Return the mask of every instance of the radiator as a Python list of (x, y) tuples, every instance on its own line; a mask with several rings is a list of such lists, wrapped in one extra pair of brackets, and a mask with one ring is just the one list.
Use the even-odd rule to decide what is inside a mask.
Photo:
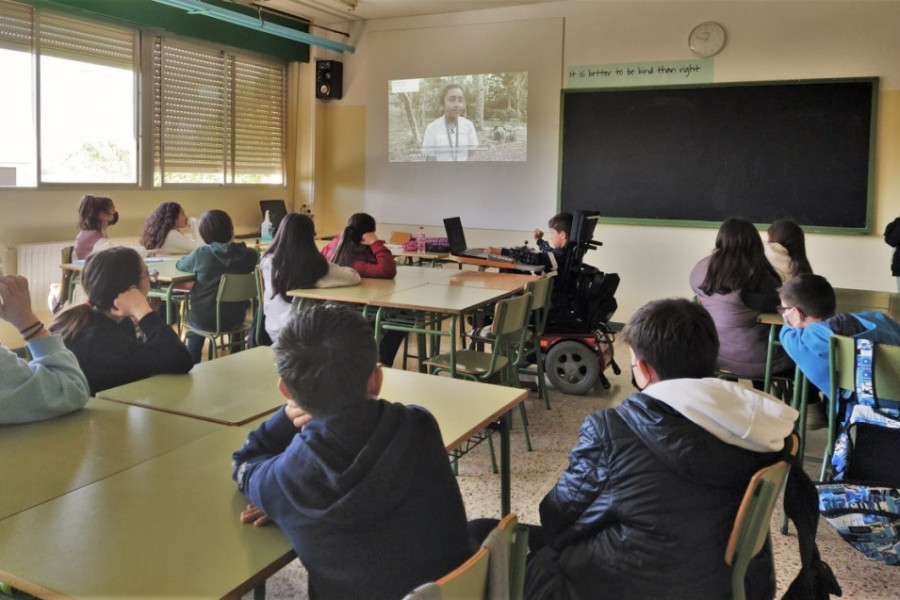
[[(33, 310), (37, 311), (46, 312), (48, 305), (48, 296), (51, 285), (60, 283), (62, 279), (62, 272), (60, 267), (62, 249), (73, 244), (73, 240), (62, 242), (52, 242), (17, 245), (17, 273), (28, 278)], [(110, 238), (111, 244), (137, 246), (137, 238)]]
[(60, 266), (62, 249), (73, 244), (73, 241), (27, 244), (21, 244), (17, 246), (17, 273), (28, 278), (33, 310), (47, 312), (47, 299), (51, 284), (60, 282), (62, 277)]

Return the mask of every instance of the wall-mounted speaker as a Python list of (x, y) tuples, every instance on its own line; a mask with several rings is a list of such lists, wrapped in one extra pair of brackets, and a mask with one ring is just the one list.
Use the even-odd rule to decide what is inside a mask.
[(341, 62), (332, 60), (316, 60), (316, 98), (321, 99), (342, 99), (342, 78), (343, 66)]

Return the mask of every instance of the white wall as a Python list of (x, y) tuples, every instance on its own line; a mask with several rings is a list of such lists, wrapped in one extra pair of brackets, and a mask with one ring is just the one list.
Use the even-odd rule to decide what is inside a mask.
[[(370, 210), (375, 216), (385, 190), (402, 190), (402, 181), (385, 179), (386, 144), (381, 143), (386, 122), (386, 79), (397, 71), (415, 70), (420, 75), (436, 75), (453, 65), (453, 72), (477, 72), (485, 63), (485, 47), (501, 62), (525, 56), (526, 68), (560, 73), (549, 92), (557, 96), (556, 102), (536, 103), (528, 121), (552, 124), (529, 138), (527, 172), (537, 178), (512, 176), (502, 169), (475, 169), (458, 178), (458, 194), (474, 201), (485, 216), (467, 219), (468, 202), (461, 206), (470, 244), (521, 244), (533, 226), (542, 227), (557, 208), (559, 90), (564, 84), (563, 75), (568, 65), (691, 59), (687, 35), (697, 23), (714, 19), (724, 26), (729, 37), (725, 48), (715, 59), (715, 82), (871, 76), (881, 76), (873, 232), (872, 236), (808, 235), (808, 254), (815, 270), (829, 278), (835, 286), (893, 290), (895, 285), (889, 270), (890, 250), (879, 236), (886, 224), (900, 212), (900, 33), (900, 2), (748, 1), (689, 2), (671, 1), (597, 1), (545, 3), (526, 7), (371, 22), (359, 35), (356, 54), (345, 56), (345, 96), (341, 104), (365, 106), (367, 127), (366, 189), (360, 210)], [(622, 277), (616, 320), (625, 320), (636, 307), (653, 298), (691, 294), (686, 280), (692, 265), (713, 247), (715, 229), (614, 225), (600, 224), (597, 235), (606, 244), (590, 259), (604, 270), (618, 272)], [(409, 221), (381, 224), (382, 233), (427, 224), (431, 233), (440, 234), (440, 217), (449, 216), (446, 197), (423, 212), (403, 190), (399, 201), (409, 202)], [(561, 18), (563, 30), (558, 46), (554, 40), (516, 33), (522, 30), (554, 31)], [(511, 199), (479, 196), (481, 189), (495, 190), (499, 182)], [(400, 41), (407, 58), (395, 68)], [(534, 86), (531, 93), (548, 94), (547, 88)], [(473, 229), (480, 223), (490, 223), (491, 229)], [(457, 46), (446, 46), (447, 38), (458, 40)], [(525, 197), (527, 202), (517, 205), (512, 199)], [(547, 64), (559, 60), (559, 69)]]

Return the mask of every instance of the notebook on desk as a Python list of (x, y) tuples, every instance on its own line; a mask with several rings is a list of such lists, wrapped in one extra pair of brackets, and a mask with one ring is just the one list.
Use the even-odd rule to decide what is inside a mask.
[(452, 255), (509, 263), (514, 264), (515, 262), (513, 258), (497, 254), (490, 254), (486, 252), (484, 248), (471, 248), (467, 246), (464, 231), (459, 217), (453, 217), (443, 219), (448, 241), (449, 248)]

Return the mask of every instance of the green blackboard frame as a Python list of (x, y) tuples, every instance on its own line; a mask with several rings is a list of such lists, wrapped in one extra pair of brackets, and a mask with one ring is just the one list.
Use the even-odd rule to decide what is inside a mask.
[[(604, 177), (596, 173), (598, 158), (587, 151), (577, 156), (569, 156), (578, 145), (570, 142), (573, 137), (579, 140), (599, 132), (591, 130), (610, 123), (604, 120), (609, 113), (605, 113), (596, 121), (588, 119), (583, 112), (574, 116), (582, 122), (572, 122), (572, 114), (567, 115), (568, 99), (585, 94), (579, 102), (582, 107), (593, 102), (604, 107), (619, 98), (637, 98), (649, 102), (658, 97), (664, 100), (687, 98), (687, 102), (703, 95), (703, 90), (710, 90), (738, 100), (741, 94), (754, 95), (743, 90), (750, 90), (757, 95), (775, 86), (820, 86), (799, 90), (800, 95), (815, 90), (848, 90), (843, 84), (853, 84), (853, 90), (869, 90), (870, 96), (865, 104), (868, 111), (868, 127), (862, 122), (852, 124), (859, 136), (866, 135), (864, 195), (858, 190), (859, 197), (852, 205), (855, 222), (852, 226), (836, 226), (809, 219), (797, 219), (808, 233), (870, 234), (872, 230), (874, 175), (876, 152), (879, 77), (858, 77), (851, 78), (739, 82), (675, 86), (657, 86), (562, 90), (560, 108), (561, 112), (558, 204), (562, 210), (600, 210), (602, 222), (642, 225), (715, 228), (728, 216), (746, 216), (761, 226), (778, 218), (795, 218), (791, 206), (763, 209), (757, 204), (746, 210), (764, 211), (766, 218), (741, 213), (748, 206), (716, 206), (722, 210), (731, 209), (728, 213), (708, 220), (692, 218), (657, 218), (640, 212), (650, 209), (633, 203), (623, 205), (636, 214), (629, 215), (617, 214), (610, 216), (609, 205), (604, 206), (603, 200), (591, 194), (592, 190), (579, 188), (580, 181), (588, 182), (593, 177)], [(863, 184), (863, 169), (861, 155), (856, 184), (859, 189)], [(807, 199), (805, 205), (797, 201), (796, 210), (811, 210), (811, 200)], [(800, 111), (801, 107), (778, 108), (787, 111), (782, 118), (792, 117), (791, 110)], [(570, 185), (575, 173), (587, 173), (586, 177), (577, 178), (578, 184)], [(639, 137), (633, 142), (636, 147), (623, 149), (634, 154), (641, 141)], [(613, 140), (624, 132), (611, 132), (607, 137)], [(613, 212), (620, 213), (625, 209), (618, 205)], [(857, 98), (856, 103), (862, 105), (865, 98)], [(665, 205), (667, 211), (678, 204)], [(621, 94), (611, 100), (609, 94)], [(785, 88), (787, 94), (795, 93), (789, 88)], [(701, 90), (699, 95), (688, 90)], [(677, 131), (666, 135), (678, 136)], [(576, 194), (581, 194), (580, 198), (572, 198)], [(819, 214), (814, 218), (824, 220)], [(666, 193), (669, 188), (665, 188), (661, 193)], [(685, 139), (683, 131), (680, 140)]]

